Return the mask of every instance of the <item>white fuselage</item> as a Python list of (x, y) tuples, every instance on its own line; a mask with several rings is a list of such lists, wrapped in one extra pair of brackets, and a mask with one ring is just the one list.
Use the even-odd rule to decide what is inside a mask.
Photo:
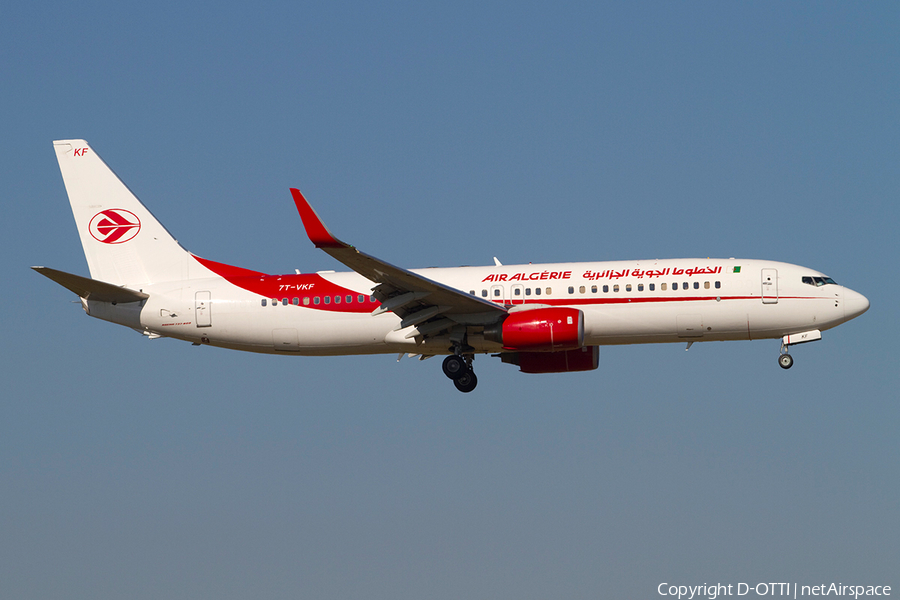
[(312, 355), (407, 353), (421, 356), (446, 355), (440, 368), (460, 392), (473, 392), (478, 381), (472, 367), (475, 353), (499, 353), (501, 360), (527, 373), (583, 372), (599, 367), (599, 345), (711, 341), (781, 338), (780, 367), (788, 370), (793, 363), (788, 347), (821, 339), (821, 333), (867, 311), (868, 300), (815, 270), (780, 262), (727, 259), (682, 259), (418, 269), (401, 268), (335, 238), (297, 187), (289, 190), (310, 242), (351, 271), (271, 275), (203, 259), (186, 251), (83, 139), (54, 140), (55, 150), (90, 273), (90, 278), (38, 265), (33, 269), (78, 295), (88, 315), (134, 328), (151, 338), (166, 336), (195, 343), (262, 353)]
[[(869, 305), (863, 296), (841, 285), (804, 283), (804, 277), (823, 279), (822, 273), (800, 266), (772, 261), (733, 259), (671, 259), (655, 260), (419, 269), (412, 272), (516, 310), (548, 306), (577, 308), (584, 312), (584, 345), (740, 340), (775, 338), (806, 331), (830, 329), (862, 313)], [(87, 301), (88, 314), (138, 329), (145, 333), (247, 351), (315, 355), (394, 353), (449, 354), (450, 342), (440, 336), (426, 339), (409, 335), (411, 328), (398, 330), (401, 318), (390, 312), (374, 316), (370, 315), (380, 304), (370, 296), (373, 283), (353, 272), (286, 275), (267, 275), (236, 269), (194, 257), (190, 278), (169, 284), (159, 283), (141, 289), (151, 296), (144, 302), (115, 306)], [(476, 352), (502, 352), (502, 346), (476, 333), (467, 340)]]

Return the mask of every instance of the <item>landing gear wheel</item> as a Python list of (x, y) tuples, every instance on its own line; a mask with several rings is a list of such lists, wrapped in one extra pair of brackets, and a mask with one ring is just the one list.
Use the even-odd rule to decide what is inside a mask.
[(785, 353), (779, 356), (778, 361), (780, 366), (784, 369), (788, 369), (792, 367), (794, 361), (791, 355)]
[(442, 369), (445, 375), (449, 378), (455, 380), (461, 376), (469, 370), (465, 361), (461, 356), (455, 355), (450, 355), (445, 358), (442, 365)]
[(477, 378), (473, 371), (468, 371), (453, 381), (456, 387), (460, 392), (467, 393), (473, 391), (477, 385)]

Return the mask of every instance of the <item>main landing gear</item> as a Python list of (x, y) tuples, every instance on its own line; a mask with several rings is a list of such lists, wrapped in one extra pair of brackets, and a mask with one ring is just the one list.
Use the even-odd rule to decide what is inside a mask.
[(475, 389), (477, 382), (477, 378), (472, 369), (473, 355), (454, 354), (446, 357), (443, 362), (442, 367), (444, 374), (449, 378), (453, 380), (456, 387), (459, 391), (466, 393), (470, 392)]

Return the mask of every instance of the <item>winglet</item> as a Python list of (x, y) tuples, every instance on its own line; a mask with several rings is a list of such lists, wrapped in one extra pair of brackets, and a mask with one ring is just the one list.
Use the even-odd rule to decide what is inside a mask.
[(317, 248), (345, 248), (349, 246), (333, 236), (307, 201), (298, 189), (291, 188), (292, 195), (308, 236)]

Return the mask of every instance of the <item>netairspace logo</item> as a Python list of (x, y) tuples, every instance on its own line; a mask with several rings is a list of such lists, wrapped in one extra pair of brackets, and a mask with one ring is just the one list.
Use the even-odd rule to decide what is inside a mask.
[(796, 598), (808, 596), (836, 596), (851, 597), (855, 599), (862, 597), (885, 596), (891, 596), (891, 587), (883, 585), (845, 585), (838, 583), (811, 585), (800, 585), (796, 583), (775, 582), (751, 584), (744, 583), (728, 584), (675, 585), (666, 582), (659, 584), (657, 590), (660, 596), (671, 596), (680, 600), (684, 599), (705, 598), (709, 600), (714, 600), (721, 596), (747, 596), (751, 594), (758, 596), (786, 596)]

